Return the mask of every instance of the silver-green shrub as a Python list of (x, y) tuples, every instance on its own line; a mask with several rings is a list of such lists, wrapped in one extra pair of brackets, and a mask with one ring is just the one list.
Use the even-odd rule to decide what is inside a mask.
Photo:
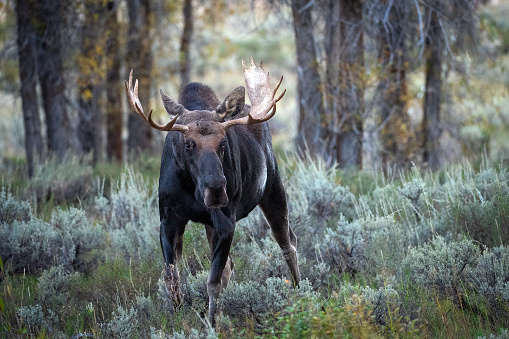
[(325, 229), (324, 235), (317, 239), (316, 247), (319, 247), (321, 256), (326, 264), (333, 270), (337, 270), (342, 273), (349, 273), (358, 271), (360, 267), (361, 263), (364, 259), (364, 239), (362, 235), (362, 228), (360, 223), (357, 219), (349, 223), (342, 214), (338, 222), (336, 229), (329, 228)]
[(277, 277), (271, 277), (266, 280), (264, 284), (261, 284), (256, 281), (238, 282), (231, 282), (221, 295), (219, 301), (223, 314), (238, 319), (242, 319), (246, 316), (253, 317), (260, 322), (271, 314), (282, 310), (287, 306), (291, 300), (316, 297), (316, 293), (312, 291), (311, 283), (306, 279), (301, 281), (299, 287), (292, 287), (292, 282), (286, 279)]
[[(285, 183), (285, 188), (288, 194), (290, 210), (290, 220), (300, 218), (302, 214), (306, 214), (310, 216), (318, 222), (318, 224), (323, 224), (328, 220), (336, 221), (342, 213), (348, 219), (354, 219), (357, 215), (355, 209), (355, 198), (348, 188), (341, 185), (337, 182), (336, 173), (336, 169), (332, 166), (327, 167), (323, 160), (318, 159), (306, 161), (297, 159), (294, 168), (285, 170), (289, 175)], [(315, 233), (321, 229), (311, 229)], [(294, 215), (293, 210), (297, 211), (299, 215)]]
[(15, 272), (30, 271), (61, 265), (67, 268), (81, 269), (85, 263), (83, 256), (98, 247), (104, 239), (104, 233), (101, 225), (92, 225), (88, 220), (83, 210), (72, 207), (68, 210), (58, 209), (54, 211), (49, 222), (44, 221), (33, 216), (24, 221), (15, 219), (10, 223), (0, 223), (0, 254), (9, 269)]
[(30, 333), (36, 334), (44, 328), (48, 326), (46, 322), (44, 314), (42, 308), (40, 304), (33, 305), (23, 306), (17, 310), (17, 313), (22, 322), (27, 328)]
[[(189, 274), (185, 279), (181, 279), (181, 291), (184, 302), (193, 307), (193, 309), (200, 311), (205, 310), (208, 306), (208, 300), (207, 286), (206, 284), (208, 276), (208, 272), (204, 271), (201, 271), (194, 276)], [(163, 279), (161, 277), (159, 284), (159, 289), (158, 296), (163, 302), (172, 302), (170, 296)], [(168, 296), (168, 299), (164, 300), (165, 296)]]
[(506, 304), (509, 303), (509, 247), (500, 246), (483, 252), (479, 259), (477, 266), (473, 268), (469, 278), (471, 289), (477, 292), (486, 298), (493, 307), (498, 308), (499, 304), (499, 300)]
[(14, 220), (23, 221), (28, 221), (31, 217), (31, 208), (30, 204), (26, 201), (21, 201), (13, 197), (13, 195), (8, 191), (3, 186), (0, 192), (0, 224), (3, 223), (11, 224)]
[(494, 334), (492, 333), (488, 336), (490, 337), (482, 336), (478, 336), (477, 339), (509, 339), (509, 332), (507, 329), (503, 328), (499, 330), (499, 334)]
[(492, 167), (477, 173), (467, 170), (461, 173), (451, 173), (446, 176), (446, 180), (444, 184), (435, 188), (435, 199), (443, 201), (446, 208), (441, 208), (443, 213), (438, 216), (435, 225), (436, 232), (444, 236), (457, 235), (466, 235), (489, 247), (497, 246), (508, 241), (509, 237), (505, 231), (509, 226), (509, 217), (507, 212), (509, 208), (509, 178), (505, 169), (501, 169), (498, 174)]
[(39, 303), (34, 305), (22, 306), (17, 311), (17, 315), (21, 321), (21, 324), (27, 328), (29, 335), (37, 336), (44, 332), (47, 335), (52, 338), (66, 338), (67, 336), (57, 328), (58, 320), (58, 316), (50, 309), (46, 309), (46, 314), (43, 310), (42, 306)]
[(372, 314), (379, 324), (386, 324), (390, 323), (391, 312), (393, 312), (400, 307), (401, 301), (398, 293), (393, 284), (389, 283), (386, 283), (377, 289), (374, 289), (368, 286), (362, 288), (361, 293), (364, 301), (368, 304), (372, 306)]
[(128, 169), (117, 183), (112, 188), (109, 200), (103, 196), (96, 197), (95, 204), (96, 211), (102, 216), (111, 241), (109, 249), (112, 256), (133, 257), (143, 259), (159, 257), (160, 253), (159, 246), (159, 215), (157, 193), (157, 187), (155, 183), (149, 184), (140, 174), (136, 174), (132, 169)]
[(250, 215), (237, 223), (234, 240), (231, 251), (231, 255), (235, 263), (235, 276), (240, 280), (255, 280), (262, 283), (268, 278), (274, 276), (289, 276), (290, 272), (283, 256), (281, 249), (273, 238), (272, 233), (268, 228), (265, 232), (259, 229), (263, 227), (264, 218), (261, 212), (255, 210), (252, 216)]
[(66, 305), (70, 301), (72, 285), (77, 283), (81, 276), (77, 272), (73, 273), (67, 271), (61, 266), (55, 266), (43, 272), (37, 283), (37, 293), (38, 301), (47, 306), (55, 309)]
[(112, 317), (107, 323), (101, 324), (101, 333), (102, 337), (107, 338), (119, 338), (126, 339), (136, 337), (137, 335), (139, 325), (139, 320), (138, 311), (132, 306), (129, 308), (125, 308), (118, 304), (117, 310), (113, 312)]
[(408, 270), (408, 276), (411, 281), (420, 286), (436, 292), (438, 295), (456, 298), (460, 295), (465, 288), (468, 282), (469, 273), (476, 267), (481, 253), (479, 246), (472, 241), (465, 239), (461, 241), (456, 241), (448, 242), (442, 237), (436, 236), (433, 240), (416, 248), (412, 248), (402, 262), (402, 266), (403, 272)]
[(51, 199), (58, 204), (62, 204), (68, 202), (76, 202), (83, 199), (92, 193), (94, 188), (93, 181), (93, 169), (90, 163), (90, 157), (77, 156), (69, 153), (59, 160), (56, 156), (46, 158), (39, 166), (36, 166), (33, 178), (29, 182), (29, 190), (35, 193), (38, 201), (43, 201)]

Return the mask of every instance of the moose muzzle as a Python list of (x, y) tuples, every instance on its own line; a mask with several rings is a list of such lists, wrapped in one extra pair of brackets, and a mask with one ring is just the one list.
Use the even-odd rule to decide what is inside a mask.
[(209, 175), (205, 176), (203, 183), (203, 197), (205, 205), (210, 208), (214, 208), (223, 207), (228, 204), (228, 199), (226, 191), (226, 180), (225, 176), (221, 174), (222, 175)]
[(225, 175), (224, 177), (222, 166), (217, 155), (212, 152), (207, 152), (201, 159), (199, 186), (201, 191), (204, 203), (209, 208), (225, 207), (228, 203), (228, 197), (226, 191), (226, 185), (227, 181)]

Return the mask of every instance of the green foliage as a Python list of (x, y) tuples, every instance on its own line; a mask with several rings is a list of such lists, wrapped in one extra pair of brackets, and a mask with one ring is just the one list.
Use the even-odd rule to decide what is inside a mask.
[(394, 319), (389, 325), (379, 328), (374, 321), (373, 312), (373, 307), (370, 303), (363, 300), (363, 296), (356, 294), (351, 294), (344, 300), (338, 299), (338, 295), (324, 302), (316, 299), (304, 298), (286, 309), (283, 316), (280, 316), (274, 329), (268, 329), (269, 335), (266, 337), (291, 338), (368, 338), (395, 337), (412, 338), (420, 336), (413, 323), (406, 325), (401, 318), (397, 316), (397, 312), (393, 313)]

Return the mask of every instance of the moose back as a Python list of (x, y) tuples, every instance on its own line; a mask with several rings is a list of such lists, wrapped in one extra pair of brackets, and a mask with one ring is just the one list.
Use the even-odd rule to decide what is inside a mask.
[(190, 83), (183, 88), (178, 103), (160, 91), (165, 110), (174, 118), (166, 125), (158, 125), (151, 119), (152, 109), (146, 116), (138, 97), (138, 81), (132, 86), (132, 71), (125, 85), (129, 103), (145, 122), (156, 129), (169, 132), (165, 140), (161, 162), (159, 185), (160, 238), (165, 265), (165, 278), (166, 284), (176, 304), (181, 302), (178, 264), (181, 257), (185, 227), (189, 220), (204, 223), (211, 253), (211, 267), (207, 282), (207, 290), (209, 297), (209, 314), (211, 322), (214, 326), (217, 312), (217, 299), (222, 289), (226, 287), (233, 271), (234, 264), (229, 254), (237, 221), (245, 217), (257, 206), (261, 208), (281, 249), (295, 284), (300, 281), (296, 250), (297, 240), (288, 223), (288, 213), (286, 197), (271, 143), (271, 136), (267, 120), (274, 116), (277, 103), (286, 92), (275, 98), (283, 77), (272, 91), (269, 85), (269, 74), (251, 58), (251, 64), (248, 68), (242, 61), (244, 76), (251, 107), (245, 104), (245, 90), (243, 86), (235, 89), (221, 103), (214, 92), (207, 86), (199, 83)]

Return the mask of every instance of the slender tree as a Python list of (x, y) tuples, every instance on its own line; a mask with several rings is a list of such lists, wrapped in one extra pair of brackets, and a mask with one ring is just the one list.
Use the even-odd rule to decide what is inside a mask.
[(121, 60), (120, 55), (119, 32), (119, 25), (116, 14), (117, 8), (117, 1), (108, 1), (106, 4), (107, 15), (106, 28), (107, 39), (106, 48), (106, 69), (107, 73), (106, 78), (107, 97), (106, 108), (106, 120), (107, 138), (106, 149), (108, 159), (114, 159), (121, 162), (123, 158), (122, 127), (122, 111), (121, 107), (122, 93), (122, 88), (120, 78), (120, 68)]
[(307, 147), (312, 154), (321, 153), (323, 148), (322, 144), (322, 140), (324, 136), (324, 129), (321, 120), (324, 114), (323, 98), (321, 87), (321, 81), (316, 54), (316, 48), (314, 36), (314, 30), (311, 13), (313, 3), (306, 0), (291, 0), (291, 7), (293, 18), (293, 25), (295, 37), (297, 60), (298, 94), (299, 119), (296, 144), (299, 150), (304, 151)]
[(406, 74), (409, 63), (407, 47), (404, 43), (408, 40), (411, 21), (409, 3), (405, 1), (396, 2), (392, 1), (384, 1), (381, 7), (381, 16), (378, 26), (379, 41), (380, 45), (379, 60), (381, 68), (378, 90), (380, 99), (377, 103), (380, 111), (382, 158), (382, 167), (387, 175), (387, 167), (394, 166), (400, 168), (408, 165), (409, 159), (412, 155), (415, 144), (407, 112), (407, 83)]
[(340, 41), (339, 54), (339, 95), (340, 99), (339, 106), (338, 128), (336, 146), (336, 159), (341, 167), (357, 166), (358, 168), (362, 168), (362, 149), (363, 127), (364, 99), (364, 47), (363, 14), (362, 16), (363, 5), (361, 0), (339, 0), (340, 21), (339, 36)]
[(429, 165), (427, 166), (433, 170), (438, 169), (441, 163), (441, 158), (439, 152), (439, 145), (441, 132), (440, 119), (440, 106), (442, 82), (443, 49), (444, 43), (437, 12), (430, 9), (430, 15), (428, 31), (425, 43), (426, 63), (426, 86), (424, 104), (424, 116), (422, 126), (424, 141), (424, 146), (423, 161)]
[(25, 148), (26, 152), (29, 176), (33, 176), (34, 166), (34, 152), (41, 157), (43, 150), (43, 144), (41, 132), (41, 123), (39, 113), (36, 87), (37, 87), (36, 57), (34, 47), (34, 41), (35, 33), (33, 25), (34, 17), (34, 10), (30, 0), (17, 0), (16, 4), (17, 22), (17, 29), (18, 33), (17, 38), (19, 62), (19, 73), (21, 85), (21, 94), (25, 133)]
[(37, 55), (38, 74), (41, 90), (46, 121), (48, 149), (53, 152), (61, 159), (70, 147), (70, 124), (66, 109), (65, 84), (63, 73), (62, 51), (61, 10), (62, 2), (59, 0), (35, 0), (36, 11)]
[(440, 148), (440, 142), (443, 128), (442, 124), (441, 105), (443, 81), (442, 69), (447, 61), (451, 67), (460, 71), (454, 54), (455, 50), (465, 51), (468, 43), (475, 42), (477, 34), (477, 19), (476, 15), (478, 0), (453, 0), (445, 2), (438, 0), (429, 0), (424, 2), (424, 8), (427, 12), (425, 32), (426, 32), (425, 43), (426, 88), (424, 102), (424, 115), (422, 124), (423, 160), (431, 170), (437, 170), (444, 161)]
[(102, 37), (103, 30), (101, 27), (105, 12), (103, 6), (95, 0), (84, 0), (84, 10), (85, 16), (80, 30), (81, 38), (81, 51), (78, 58), (78, 65), (80, 70), (77, 81), (78, 87), (78, 116), (79, 122), (77, 130), (78, 138), (80, 142), (82, 151), (86, 153), (93, 152), (93, 158), (94, 164), (100, 158), (101, 142), (102, 108), (103, 78), (101, 66), (104, 58), (104, 40)]
[(336, 0), (329, 0), (324, 2), (322, 10), (322, 14), (325, 18), (325, 29), (324, 46), (326, 66), (325, 81), (326, 110), (327, 114), (324, 122), (327, 127), (325, 140), (327, 157), (337, 161), (337, 148), (339, 121), (340, 117), (339, 108), (339, 80), (340, 48), (340, 2)]
[[(151, 50), (152, 44), (151, 30), (152, 26), (152, 9), (150, 0), (127, 0), (127, 4), (129, 16), (129, 27), (127, 47), (128, 59), (128, 68), (136, 69), (136, 77), (139, 81), (139, 87), (140, 99), (144, 107), (150, 107), (151, 79), (151, 74), (153, 63), (153, 58)], [(146, 124), (140, 124), (139, 116), (130, 109), (128, 120), (128, 148), (131, 153), (145, 151), (151, 151), (153, 136), (152, 128)]]
[(190, 82), (190, 72), (191, 68), (190, 55), (190, 48), (193, 32), (194, 26), (193, 9), (193, 5), (192, 0), (184, 0), (183, 12), (184, 24), (181, 41), (180, 50), (179, 68), (180, 72), (180, 80), (181, 88), (186, 84)]

